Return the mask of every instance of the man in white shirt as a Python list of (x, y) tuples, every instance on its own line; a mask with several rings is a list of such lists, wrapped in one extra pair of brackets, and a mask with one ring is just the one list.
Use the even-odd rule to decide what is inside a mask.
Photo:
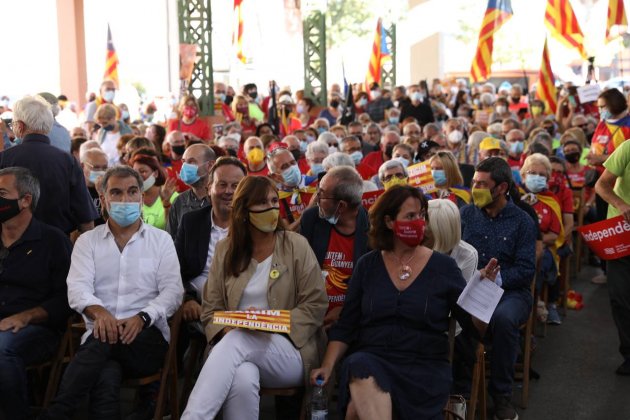
[(73, 251), (70, 271), (67, 280), (69, 305), (84, 317), (87, 331), (83, 336), (81, 345), (65, 372), (58, 394), (47, 411), (41, 417), (45, 419), (70, 419), (85, 396), (90, 395), (90, 419), (120, 418), (119, 394), (124, 371), (124, 377), (143, 377), (157, 372), (162, 365), (168, 347), (169, 331), (167, 320), (178, 308), (182, 300), (183, 290), (175, 248), (169, 235), (165, 232), (143, 223), (140, 217), (142, 201), (142, 179), (129, 167), (117, 166), (108, 170), (103, 177), (101, 200), (110, 217), (107, 223), (79, 237)]
[(213, 258), (215, 247), (217, 242), (227, 236), (233, 194), (242, 178), (246, 176), (246, 167), (235, 157), (221, 157), (216, 162), (208, 176), (208, 188), (210, 200), (210, 206), (187, 213), (183, 216), (175, 243), (181, 269), (181, 274), (187, 291), (183, 308), (183, 316), (186, 321), (198, 321), (201, 313), (201, 298), (204, 286), (208, 278), (209, 268)]

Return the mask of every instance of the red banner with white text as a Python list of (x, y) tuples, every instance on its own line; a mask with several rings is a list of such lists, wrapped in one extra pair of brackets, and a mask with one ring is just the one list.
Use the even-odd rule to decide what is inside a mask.
[(630, 223), (624, 220), (623, 216), (617, 216), (617, 217), (577, 228), (589, 248), (600, 258), (606, 260), (616, 259), (630, 255)]

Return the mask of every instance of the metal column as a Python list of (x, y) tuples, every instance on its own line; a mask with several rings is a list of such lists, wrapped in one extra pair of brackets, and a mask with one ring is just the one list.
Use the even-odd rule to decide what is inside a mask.
[(304, 53), (304, 86), (305, 96), (311, 98), (318, 104), (325, 107), (327, 103), (326, 53), (326, 43), (325, 14), (318, 10), (313, 10), (307, 17), (303, 23)]
[(211, 11), (211, 0), (178, 0), (179, 34), (180, 43), (198, 45), (197, 55), (199, 59), (194, 68), (190, 85), (182, 86), (183, 90), (187, 90), (197, 96), (200, 106), (200, 113), (205, 116), (214, 115), (213, 79), (212, 46), (211, 34), (212, 30)]
[(396, 85), (396, 25), (392, 23), (390, 27), (384, 29), (385, 34), (386, 38), (386, 42), (391, 55), (391, 61), (384, 64), (381, 69), (381, 78), (382, 82), (381, 85), (390, 89), (393, 89)]

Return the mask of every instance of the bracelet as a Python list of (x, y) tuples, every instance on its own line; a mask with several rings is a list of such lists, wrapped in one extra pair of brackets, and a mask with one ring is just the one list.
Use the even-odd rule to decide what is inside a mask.
[(163, 198), (162, 202), (163, 208), (166, 208), (164, 209), (171, 207), (172, 203), (168, 200), (164, 200)]

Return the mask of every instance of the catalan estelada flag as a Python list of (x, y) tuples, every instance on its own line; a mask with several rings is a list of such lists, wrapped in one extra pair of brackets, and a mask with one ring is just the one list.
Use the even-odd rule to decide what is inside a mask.
[(570, 48), (574, 48), (579, 52), (582, 57), (586, 59), (587, 55), (583, 45), (584, 40), (584, 36), (569, 0), (548, 0), (545, 15), (545, 23), (553, 36), (566, 46)]
[(378, 20), (369, 63), (368, 71), (365, 82), (366, 91), (369, 94), (371, 83), (381, 83), (381, 68), (384, 63), (391, 60), (391, 54), (387, 45), (385, 33), (382, 23), (382, 19), (380, 17)]
[(104, 77), (105, 81), (106, 79), (112, 80), (117, 87), (119, 86), (118, 72), (117, 69), (119, 63), (116, 51), (113, 42), (110, 28), (108, 23), (107, 49), (106, 61)]
[[(606, 37), (606, 42), (610, 42), (619, 35), (622, 31), (626, 30), (628, 25), (623, 0), (609, 0), (607, 16)], [(613, 27), (618, 26), (620, 30), (616, 33), (613, 32)]]
[(557, 93), (555, 85), (555, 79), (551, 68), (547, 44), (547, 40), (545, 37), (545, 41), (543, 51), (538, 83), (536, 91), (538, 98), (546, 104), (546, 111), (555, 115), (557, 108)]
[(491, 72), (493, 44), (493, 36), (500, 28), (513, 14), (510, 0), (489, 0), (480, 30), (477, 49), (471, 68), (471, 79), (475, 82), (487, 80)]
[(248, 62), (243, 52), (243, 29), (242, 6), (243, 0), (234, 0), (234, 11), (236, 18), (235, 28), (233, 36), (233, 41), (236, 45), (236, 51), (237, 59), (243, 63)]

